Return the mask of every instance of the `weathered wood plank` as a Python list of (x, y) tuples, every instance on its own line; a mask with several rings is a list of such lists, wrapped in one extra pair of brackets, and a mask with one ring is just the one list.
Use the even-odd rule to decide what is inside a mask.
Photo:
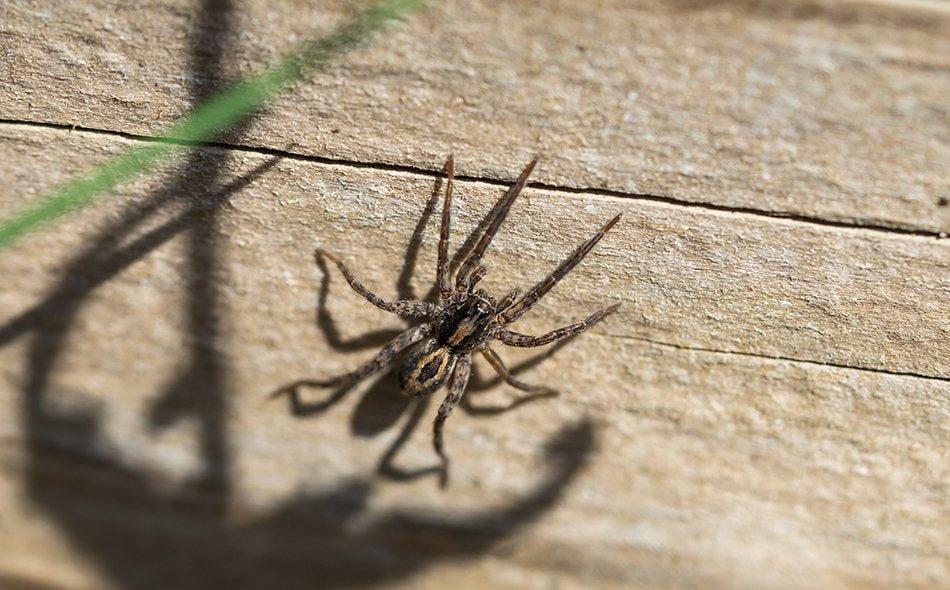
[[(525, 329), (538, 331), (582, 317), (588, 311), (617, 299), (626, 303), (600, 331), (681, 346), (752, 354), (950, 378), (950, 321), (945, 304), (950, 298), (950, 243), (936, 239), (816, 226), (811, 224), (555, 191), (528, 190), (493, 245), (487, 284), (499, 292), (534, 283), (617, 211), (626, 217), (580, 268), (524, 319)], [(332, 248), (387, 296), (414, 226), (433, 187), (434, 179), (400, 172), (384, 172), (283, 159), (269, 172), (263, 188), (249, 188), (230, 197), (236, 212), (223, 218), (246, 230), (239, 242), (267, 254), (269, 268), (242, 288), (247, 293), (275, 291), (284, 279), (305, 290), (313, 273), (285, 276), (292, 259), (309, 263), (315, 245)], [(44, 186), (67, 170), (83, 170), (99, 158), (89, 155), (112, 152), (129, 143), (96, 135), (6, 127), (3, 155), (23, 187), (38, 186), (35, 169), (59, 167), (57, 174), (42, 182)], [(61, 266), (61, 256), (37, 257), (35, 253), (61, 251), (56, 244), (75, 231), (77, 240), (87, 231), (80, 216), (77, 226), (29, 239), (23, 257), (5, 256), (3, 274), (14, 277), (32, 267)], [(500, 189), (480, 183), (459, 182), (456, 245), (499, 196)], [(422, 269), (435, 267), (431, 232), (419, 258)], [(173, 188), (185, 194), (200, 189), (199, 176)], [(25, 187), (9, 193), (20, 204), (36, 191)], [(417, 279), (420, 292), (433, 273), (424, 270)], [(160, 181), (157, 177), (135, 185), (138, 192)], [(244, 160), (265, 163), (264, 155), (242, 154)], [(3, 211), (14, 210), (8, 196)]]
[[(397, 396), (391, 376), (351, 392), (321, 413), (297, 419), (267, 393), (296, 378), (336, 374), (372, 354), (372, 343), (352, 342), (367, 333), (400, 325), (361, 301), (331, 273), (324, 315), (313, 321), (322, 278), (309, 256), (317, 242), (334, 248), (372, 285), (389, 295), (433, 182), (429, 177), (202, 149), (202, 156), (122, 188), (117, 195), (15, 245), (0, 258), (0, 441), (0, 569), (8, 579), (73, 587), (149, 587), (156, 579), (174, 587), (296, 588), (316, 585), (458, 587), (937, 587), (950, 573), (946, 542), (950, 386), (947, 381), (653, 344), (637, 338), (848, 363), (946, 376), (946, 242), (530, 189), (492, 248), (490, 285), (533, 280), (612, 212), (623, 209), (625, 220), (525, 325), (537, 331), (574, 317), (617, 294), (626, 300), (624, 311), (522, 375), (528, 381), (558, 384), (562, 394), (491, 418), (460, 410), (450, 420), (446, 441), (454, 462), (452, 487), (440, 494), (432, 477), (397, 482), (376, 473), (381, 460), (411, 422), (415, 409)], [(132, 143), (99, 135), (2, 126), (0, 156), (7, 171), (0, 212), (6, 214), (55, 182)], [(471, 227), (499, 193), (497, 187), (462, 181), (457, 187), (459, 233)], [(408, 470), (431, 466), (431, 402), (393, 465)], [(409, 287), (421, 293), (431, 280), (435, 231), (430, 222)], [(472, 389), (473, 408), (503, 404), (515, 395), (505, 387)], [(528, 351), (504, 351), (512, 365), (528, 359)], [(326, 399), (327, 392), (309, 392), (306, 400)]]
[[(950, 185), (946, 171), (950, 155), (946, 98), (950, 93), (950, 11), (939, 5), (814, 2), (632, 2), (621, 0), (579, 4), (568, 2), (446, 2), (419, 16), (282, 99), (235, 141), (343, 160), (433, 168), (443, 153), (456, 152), (462, 174), (510, 180), (516, 165), (538, 151), (545, 156), (535, 178), (553, 185), (645, 194), (717, 206), (859, 224), (950, 232)], [(350, 2), (293, 3), (245, 2), (229, 14), (204, 15), (192, 0), (128, 3), (103, 1), (67, 3), (33, 0), (0, 6), (0, 78), (0, 117), (88, 126), (135, 133), (156, 133), (192, 104), (192, 94), (206, 82), (253, 71), (314, 32), (328, 30), (356, 5)], [(229, 4), (210, 2), (207, 11)]]

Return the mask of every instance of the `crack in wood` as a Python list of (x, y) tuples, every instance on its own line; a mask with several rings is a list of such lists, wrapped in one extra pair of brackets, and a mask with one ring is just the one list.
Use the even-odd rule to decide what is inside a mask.
[[(528, 187), (548, 191), (660, 203), (680, 207), (793, 222), (808, 225), (830, 227), (853, 231), (862, 230), (893, 235), (941, 240), (947, 237), (945, 232), (898, 226), (841, 221), (791, 213), (686, 200), (668, 196), (588, 187), (573, 187), (540, 182), (529, 182)], [(440, 170), (378, 162), (366, 162), (302, 154), (291, 150), (217, 142), (194, 142), (172, 138), (150, 136), (112, 130), (51, 122), (17, 120), (0, 118), (0, 126), (32, 127), (93, 134), (144, 142), (158, 142), (189, 146), (219, 149), (285, 158), (291, 160), (353, 168), (405, 173), (435, 178), (441, 176)], [(454, 178), (458, 181), (507, 187), (513, 180), (459, 174)]]
[(597, 336), (625, 340), (631, 340), (671, 349), (685, 351), (691, 351), (732, 356), (741, 356), (774, 361), (825, 367), (889, 375), (900, 377), (907, 377), (940, 382), (950, 382), (950, 377), (917, 373), (909, 371), (897, 371), (871, 367), (850, 365), (840, 363), (824, 362), (818, 360), (731, 350), (726, 350), (689, 346), (655, 340), (645, 337), (607, 333), (591, 332), (590, 337)]

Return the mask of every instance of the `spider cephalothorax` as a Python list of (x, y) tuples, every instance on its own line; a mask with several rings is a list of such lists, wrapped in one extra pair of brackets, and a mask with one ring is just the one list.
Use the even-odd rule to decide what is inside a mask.
[(442, 428), (447, 417), (462, 398), (469, 379), (472, 353), (479, 352), (509, 385), (531, 393), (550, 393), (551, 389), (524, 384), (512, 375), (489, 344), (493, 339), (514, 347), (542, 346), (578, 334), (600, 320), (619, 306), (619, 302), (598, 310), (583, 320), (539, 336), (528, 336), (507, 328), (525, 313), (562, 278), (581, 261), (620, 218), (619, 214), (602, 227), (593, 237), (579, 247), (549, 275), (523, 294), (515, 290), (498, 300), (476, 286), (487, 271), (481, 259), (516, 198), (524, 187), (538, 159), (531, 161), (499, 204), (479, 240), (462, 258), (453, 280), (448, 261), (448, 242), (450, 226), (454, 161), (450, 155), (446, 164), (447, 177), (438, 250), (437, 277), (438, 303), (414, 300), (385, 301), (364, 287), (338, 258), (319, 249), (316, 254), (332, 260), (343, 274), (351, 287), (376, 306), (404, 318), (422, 319), (423, 323), (408, 329), (394, 338), (372, 359), (351, 373), (319, 383), (326, 386), (350, 385), (385, 367), (402, 351), (408, 349), (399, 371), (399, 385), (406, 395), (427, 396), (450, 380), (450, 391), (440, 407), (434, 425), (434, 447), (442, 462), (442, 485), (446, 484), (448, 461), (443, 449)]

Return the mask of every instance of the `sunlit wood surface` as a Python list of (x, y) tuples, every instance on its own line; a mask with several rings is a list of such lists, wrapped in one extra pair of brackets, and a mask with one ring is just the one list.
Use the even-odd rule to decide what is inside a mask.
[[(950, 388), (950, 191), (947, 102), (950, 91), (950, 10), (928, 2), (452, 2), (433, 5), (299, 86), (219, 143), (170, 163), (0, 252), (0, 586), (15, 588), (486, 588), (941, 588), (949, 582)], [(212, 89), (259, 68), (307, 37), (328, 32), (358, 6), (340, 2), (17, 2), (0, 5), (0, 216), (9, 216), (68, 178), (152, 137)], [(299, 417), (270, 393), (294, 381), (343, 373), (367, 358), (405, 324), (359, 299), (335, 269), (325, 274), (312, 261), (315, 246), (336, 252), (381, 297), (425, 296), (434, 280), (441, 164), (452, 151), (457, 164), (454, 248), (461, 244), (533, 154), (542, 156), (535, 177), (491, 247), (487, 286), (498, 293), (535, 282), (618, 211), (625, 217), (589, 257), (519, 324), (534, 334), (574, 321), (615, 299), (624, 302), (618, 313), (553, 353), (497, 348), (525, 381), (557, 386), (561, 395), (498, 412), (520, 394), (499, 382), (479, 359), (467, 401), (447, 422), (446, 443), (453, 460), (450, 488), (438, 489), (430, 438), (436, 403), (404, 400), (388, 374), (347, 392), (301, 390), (312, 411)]]

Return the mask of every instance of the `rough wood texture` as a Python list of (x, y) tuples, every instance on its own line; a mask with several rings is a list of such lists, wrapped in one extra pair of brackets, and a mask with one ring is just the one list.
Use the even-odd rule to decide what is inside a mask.
[[(98, 583), (136, 584), (149, 580), (218, 580), (256, 588), (272, 578), (291, 585), (420, 581), (433, 584), (461, 575), (471, 585), (737, 585), (785, 587), (837, 584), (927, 586), (945, 577), (947, 381), (679, 348), (704, 343), (701, 328), (688, 335), (686, 319), (710, 316), (707, 297), (748, 276), (757, 294), (728, 305), (748, 334), (746, 348), (773, 332), (756, 309), (778, 307), (834, 342), (855, 338), (820, 311), (853, 299), (830, 288), (836, 281), (805, 263), (770, 281), (760, 252), (774, 250), (767, 231), (747, 253), (741, 247), (744, 223), (777, 226), (776, 222), (672, 207), (530, 190), (493, 247), (491, 285), (522, 282), (540, 273), (605, 216), (621, 208), (627, 217), (616, 233), (524, 323), (533, 331), (566, 321), (615, 293), (627, 303), (622, 312), (524, 377), (563, 386), (562, 397), (482, 420), (460, 413), (449, 422), (448, 444), (455, 461), (454, 486), (440, 495), (430, 477), (402, 485), (371, 476), (416, 410), (398, 399), (391, 377), (352, 392), (321, 415), (295, 420), (281, 401), (264, 402), (265, 394), (296, 378), (336, 374), (365, 358), (386, 336), (356, 340), (394, 322), (349, 292), (331, 273), (323, 316), (313, 323), (314, 294), (323, 280), (309, 256), (315, 244), (332, 245), (369, 283), (389, 294), (434, 183), (430, 178), (215, 151), (123, 190), (120, 199), (76, 217), (62, 230), (30, 237), (3, 257), (2, 276), (15, 278), (2, 297), (6, 448), (4, 506), (34, 506), (5, 519), (3, 569), (27, 579), (57, 581), (47, 571), (51, 544), (60, 553), (62, 584), (88, 573), (73, 563), (80, 554), (100, 567)], [(81, 133), (7, 129), (1, 143), (18, 188), (2, 205), (7, 212), (32, 192), (121, 148), (126, 141)], [(879, 275), (882, 295), (907, 291), (904, 282), (885, 282), (890, 257), (856, 259), (847, 242), (857, 240), (872, 252), (905, 251), (904, 274), (940, 281), (925, 253), (944, 246), (919, 237), (838, 235), (838, 273)], [(670, 249), (646, 232), (660, 228), (695, 245), (722, 239), (733, 247), (732, 270), (724, 274), (715, 256), (688, 256), (689, 247)], [(464, 235), (500, 191), (482, 183), (458, 185), (459, 225)], [(428, 427), (434, 407), (420, 408), (418, 431), (394, 463), (402, 470), (432, 466)], [(679, 300), (680, 313), (658, 309), (650, 284), (673, 285), (676, 258), (695, 286)], [(435, 227), (428, 227), (409, 288), (421, 293), (433, 278)], [(783, 242), (804, 246), (839, 230), (786, 223)], [(936, 373), (948, 357), (946, 338), (930, 341), (930, 352), (899, 342), (893, 350), (932, 357)], [(179, 179), (204, 177), (240, 189), (192, 193), (183, 199)], [(578, 424), (553, 462), (542, 460), (541, 448), (566, 424)], [(36, 504), (75, 546), (72, 550), (32, 520)], [(769, 283), (800, 286), (801, 307), (769, 294)], [(503, 403), (511, 391), (473, 392), (475, 408)], [(826, 354), (819, 338), (793, 349), (788, 334), (784, 349), (805, 356)], [(925, 310), (947, 294), (930, 289), (906, 299)], [(556, 234), (547, 232), (568, 202), (577, 215)], [(191, 273), (212, 250), (217, 258), (200, 279)], [(41, 183), (28, 172), (46, 164), (56, 173)], [(840, 314), (869, 325), (882, 318), (857, 316), (859, 305)], [(209, 489), (188, 492), (187, 478), (203, 476)], [(681, 340), (676, 347), (638, 340), (672, 336)], [(930, 329), (946, 331), (946, 318), (934, 314)], [(879, 315), (901, 326), (900, 309)], [(460, 558), (475, 560), (470, 567), (442, 565)]]
[[(950, 232), (950, 208), (938, 204), (950, 195), (946, 96), (950, 94), (950, 11), (939, 5), (912, 8), (860, 3), (766, 1), (762, 2), (491, 2), (458, 0), (437, 6), (268, 109), (268, 115), (231, 141), (356, 162), (375, 162), (432, 169), (451, 150), (459, 156), (459, 172), (486, 178), (513, 179), (512, 161), (524, 161), (538, 151), (545, 156), (534, 178), (550, 184), (650, 195), (682, 201), (860, 224)], [(354, 7), (351, 2), (247, 2), (229, 16), (204, 17), (191, 0), (126, 3), (88, 1), (69, 3), (30, 0), (0, 6), (0, 71), (5, 82), (0, 108), (6, 118), (71, 124), (131, 133), (155, 133), (190, 106), (196, 88), (255, 70), (317, 30), (328, 30)], [(225, 49), (223, 64), (213, 59), (215, 44)], [(215, 11), (229, 2), (208, 0), (204, 7)], [(202, 41), (199, 54), (190, 49), (197, 38)]]
[[(282, 159), (255, 149), (207, 148), (138, 180), (0, 255), (0, 587), (123, 588), (501, 587), (506, 588), (939, 588), (950, 578), (948, 485), (950, 430), (950, 245), (928, 234), (949, 227), (935, 200), (946, 188), (945, 53), (943, 10), (860, 4), (599, 5), (588, 13), (536, 3), (450, 3), (410, 23), (289, 96), (227, 141), (289, 150)], [(140, 4), (135, 10), (86, 2), (66, 4), (43, 22), (39, 4), (9, 3), (0, 8), (0, 68), (11, 82), (0, 93), (0, 217), (14, 212), (63, 180), (135, 144), (113, 132), (148, 133), (186, 106), (195, 67), (212, 86), (224, 70), (244, 72), (326, 18), (329, 28), (343, 5), (277, 3), (267, 19), (260, 4), (242, 5), (228, 25), (211, 9), (216, 37), (193, 32), (203, 20), (189, 3)], [(304, 389), (305, 400), (326, 405), (301, 418), (267, 394), (295, 379), (335, 375), (366, 359), (402, 323), (359, 300), (334, 269), (324, 276), (311, 260), (317, 244), (334, 250), (382, 295), (425, 293), (434, 278), (437, 213), (431, 195), (448, 145), (471, 178), (457, 183), (457, 247), (534, 150), (542, 150), (544, 188), (529, 188), (490, 250), (488, 285), (495, 290), (532, 283), (618, 210), (624, 221), (522, 324), (534, 333), (571, 321), (615, 297), (625, 301), (620, 313), (539, 363), (531, 350), (501, 350), (525, 381), (558, 385), (561, 396), (493, 413), (516, 396), (478, 360), (469, 402), (447, 424), (454, 482), (444, 494), (435, 485), (430, 435), (436, 404), (409, 404), (388, 374), (344, 394)], [(630, 85), (648, 112), (643, 141), (597, 114), (620, 114)], [(706, 161), (714, 121), (741, 112), (728, 127), (739, 147)], [(765, 73), (783, 79), (800, 109), (752, 91)], [(812, 118), (821, 122), (786, 140), (798, 151), (784, 160), (763, 147)], [(656, 193), (668, 202), (577, 187)], [(36, 126), (35, 121), (104, 129), (97, 133)], [(708, 58), (721, 79), (713, 86), (703, 77)], [(775, 213), (815, 216), (817, 221), (775, 219)], [(588, 130), (587, 149), (567, 129)], [(649, 57), (620, 68), (630, 52)], [(815, 76), (820, 64), (841, 74)], [(189, 54), (191, 38), (207, 53)]]

